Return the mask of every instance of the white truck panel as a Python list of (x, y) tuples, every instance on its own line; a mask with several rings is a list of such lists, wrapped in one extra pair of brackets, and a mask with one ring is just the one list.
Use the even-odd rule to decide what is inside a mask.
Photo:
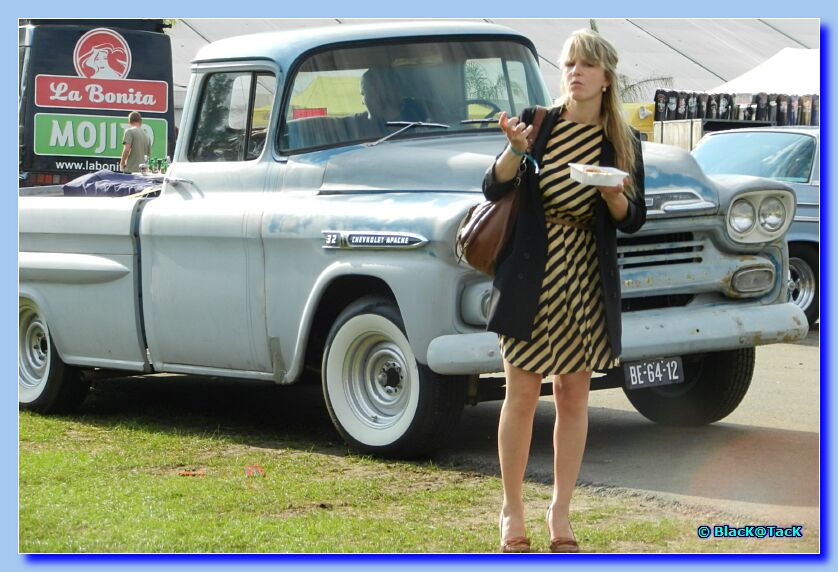
[(33, 299), (42, 307), (48, 319), (57, 350), (65, 363), (142, 371), (146, 363), (137, 304), (135, 243), (132, 227), (137, 201), (123, 198), (65, 197), (58, 198), (22, 197), (19, 202), (20, 222), (20, 296)]

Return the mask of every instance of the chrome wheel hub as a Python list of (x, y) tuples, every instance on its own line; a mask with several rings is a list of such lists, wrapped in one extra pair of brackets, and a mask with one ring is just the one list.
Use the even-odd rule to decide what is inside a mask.
[(387, 337), (376, 333), (369, 333), (360, 337), (353, 342), (345, 356), (344, 365), (344, 375), (349, 406), (355, 415), (369, 425), (378, 428), (382, 428), (392, 425), (400, 419), (408, 402), (410, 379), (406, 359), (400, 347)]
[(789, 258), (790, 277), (789, 286), (789, 296), (791, 301), (805, 311), (810, 306), (814, 299), (816, 292), (816, 282), (813, 270), (805, 261), (799, 258)]
[(50, 352), (48, 331), (45, 323), (39, 313), (32, 307), (25, 305), (20, 307), (19, 314), (19, 384), (27, 388), (34, 388), (44, 383), (48, 375), (50, 363)]

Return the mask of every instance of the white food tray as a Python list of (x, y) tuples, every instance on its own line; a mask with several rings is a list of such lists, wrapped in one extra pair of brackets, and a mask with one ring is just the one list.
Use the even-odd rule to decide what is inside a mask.
[[(576, 181), (587, 185), (598, 186), (611, 187), (620, 185), (628, 173), (612, 167), (574, 163), (569, 163), (571, 178)], [(591, 172), (588, 170), (596, 170), (596, 172)]]

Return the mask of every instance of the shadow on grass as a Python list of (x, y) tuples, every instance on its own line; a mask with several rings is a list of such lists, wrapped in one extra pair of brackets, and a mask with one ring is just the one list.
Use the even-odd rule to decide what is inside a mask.
[(292, 448), (344, 456), (349, 452), (331, 423), (319, 383), (304, 383), (284, 387), (266, 383), (179, 375), (139, 376), (96, 380), (88, 397), (73, 418), (80, 422), (102, 427), (128, 425), (154, 432), (200, 435), (219, 434), (235, 443), (270, 448)]

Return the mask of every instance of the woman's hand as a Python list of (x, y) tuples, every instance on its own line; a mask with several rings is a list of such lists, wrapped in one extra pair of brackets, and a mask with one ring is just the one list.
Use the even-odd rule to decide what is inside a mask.
[(625, 177), (620, 185), (611, 187), (598, 186), (597, 188), (605, 202), (614, 221), (619, 222), (624, 220), (628, 214), (628, 200), (625, 195), (625, 185), (629, 185), (629, 178)]
[(512, 148), (520, 153), (525, 152), (529, 146), (527, 139), (532, 130), (533, 126), (521, 122), (518, 117), (507, 118), (505, 110), (499, 117), (499, 123), (500, 127), (504, 132)]
[(619, 197), (625, 193), (625, 186), (629, 184), (629, 178), (625, 177), (620, 185), (610, 187), (598, 186), (597, 188), (604, 200), (608, 203), (615, 201), (620, 201)]

